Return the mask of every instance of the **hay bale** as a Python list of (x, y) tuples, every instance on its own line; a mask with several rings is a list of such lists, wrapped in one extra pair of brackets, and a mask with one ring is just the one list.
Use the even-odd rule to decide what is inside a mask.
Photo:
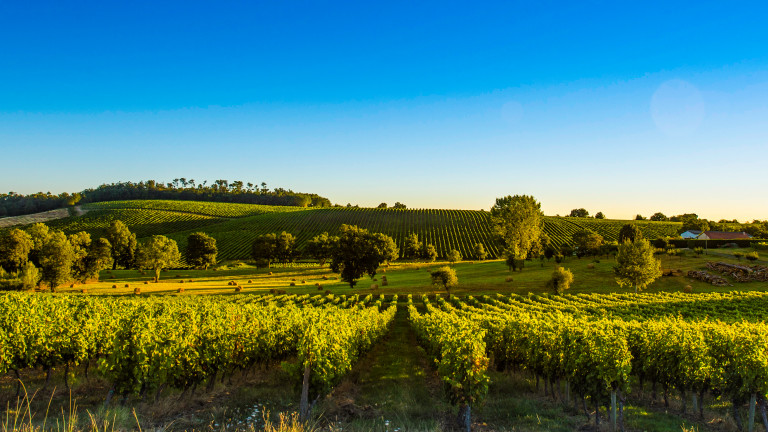
[(322, 279), (324, 280), (328, 280), (328, 277), (327, 276), (323, 276)]
[(184, 293), (184, 291), (185, 291), (183, 287), (180, 287), (177, 289), (177, 293)]
[(75, 286), (74, 282), (73, 284), (70, 284), (70, 288), (74, 288)]
[(329, 290), (327, 290), (323, 293), (326, 295), (331, 294), (331, 291)]
[(175, 278), (181, 278), (181, 275), (177, 274), (176, 273)]
[(235, 286), (238, 284), (233, 280), (232, 280), (228, 282), (228, 285), (231, 286)]
[(180, 280), (179, 283), (182, 284), (186, 282), (184, 280)]
[(381, 283), (382, 286), (388, 286), (388, 280), (384, 279), (383, 279)]
[(194, 281), (191, 279), (187, 281), (190, 283), (191, 283)]
[(691, 285), (686, 285), (683, 289), (684, 292), (687, 293), (692, 293), (693, 291), (693, 289)]
[(124, 288), (129, 288), (130, 287), (129, 284), (126, 283), (124, 286)]
[(306, 280), (302, 280), (301, 282), (302, 284), (306, 284)]
[(87, 289), (85, 288), (83, 288), (79, 291), (84, 294), (87, 293)]
[(142, 282), (146, 285), (150, 283), (147, 281)]
[(323, 290), (323, 288), (320, 284), (316, 284), (318, 285), (316, 286), (318, 290)]
[(114, 289), (118, 288), (117, 287), (117, 285), (113, 284), (112, 287)]
[(253, 283), (253, 281), (249, 279), (248, 281), (249, 285), (251, 283)]
[(378, 284), (373, 284), (369, 287), (374, 290), (375, 290), (379, 288)]
[(268, 272), (268, 275), (271, 276), (273, 275), (273, 272), (269, 271), (271, 272)]
[(595, 267), (596, 266), (592, 263), (591, 263), (587, 265), (587, 268), (590, 269), (594, 269)]
[(295, 282), (291, 282), (289, 286), (294, 287), (296, 286)]
[(505, 278), (505, 282), (513, 282), (513, 278), (508, 276), (508, 277)]
[(297, 280), (294, 278), (293, 278), (290, 280), (294, 282)]
[(139, 287), (135, 287), (137, 288), (134, 288), (134, 295), (140, 295), (141, 293), (141, 289)]
[(240, 293), (238, 292), (242, 292), (243, 289), (242, 286), (238, 285), (235, 289), (235, 292)]

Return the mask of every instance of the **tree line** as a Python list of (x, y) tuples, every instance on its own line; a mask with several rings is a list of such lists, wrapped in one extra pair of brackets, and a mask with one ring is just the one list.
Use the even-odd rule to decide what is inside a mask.
[[(8, 290), (21, 289), (31, 289), (45, 284), (53, 291), (60, 285), (70, 282), (84, 283), (99, 278), (99, 272), (105, 269), (121, 267), (153, 270), (157, 282), (163, 269), (180, 265), (181, 257), (176, 241), (161, 235), (155, 235), (141, 242), (137, 241), (136, 237), (122, 221), (113, 221), (108, 229), (105, 237), (94, 240), (89, 233), (82, 231), (68, 236), (41, 223), (35, 224), (25, 230), (12, 229), (0, 235), (0, 289)], [(188, 266), (206, 268), (216, 262), (217, 249), (215, 239), (202, 232), (189, 235), (185, 258)]]
[(141, 181), (137, 183), (129, 182), (121, 182), (103, 185), (76, 193), (62, 193), (58, 195), (40, 192), (28, 195), (12, 192), (0, 194), (0, 217), (28, 214), (72, 206), (81, 203), (121, 200), (158, 199), (206, 201), (306, 207), (331, 207), (330, 200), (316, 194), (295, 192), (289, 189), (277, 188), (270, 190), (264, 182), (260, 184), (240, 181), (217, 180), (211, 183), (206, 180), (198, 183), (194, 179), (178, 178), (167, 184), (153, 180)]

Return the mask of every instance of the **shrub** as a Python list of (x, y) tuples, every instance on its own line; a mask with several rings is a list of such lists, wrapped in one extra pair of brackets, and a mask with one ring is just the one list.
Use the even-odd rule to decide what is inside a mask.
[(744, 257), (744, 253), (742, 252), (734, 252), (734, 257), (738, 259), (736, 260), (741, 260), (742, 257)]
[[(270, 264), (270, 261), (266, 259), (256, 259), (254, 263), (257, 268), (269, 268)], [(272, 273), (270, 272), (269, 274), (271, 275)]]
[(448, 252), (448, 253), (446, 257), (449, 262), (453, 264), (462, 260), (462, 258), (461, 253), (457, 250), (453, 249)]
[(559, 266), (557, 266), (552, 274), (551, 279), (547, 283), (547, 287), (554, 290), (556, 294), (562, 294), (564, 291), (569, 289), (574, 279), (572, 272), (569, 270)]
[(698, 256), (702, 255), (704, 253), (704, 249), (700, 247), (696, 247), (695, 249), (694, 247), (694, 253)]
[(750, 261), (755, 261), (759, 259), (759, 255), (758, 252), (754, 251), (755, 252), (750, 252), (745, 255), (745, 258)]
[(442, 285), (444, 289), (449, 290), (449, 289), (458, 285), (458, 279), (456, 273), (454, 269), (448, 266), (438, 268), (436, 271), (430, 273), (431, 275), (433, 285)]
[(382, 281), (382, 286), (388, 286), (388, 280), (385, 278), (383, 278)]

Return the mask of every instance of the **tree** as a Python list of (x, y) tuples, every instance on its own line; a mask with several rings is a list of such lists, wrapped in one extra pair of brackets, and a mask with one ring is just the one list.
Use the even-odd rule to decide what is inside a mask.
[(383, 203), (380, 203), (377, 207), (377, 208), (384, 209), (388, 208), (388, 207), (387, 203), (381, 202)]
[(161, 235), (154, 235), (151, 238), (139, 245), (136, 255), (136, 262), (140, 268), (153, 269), (155, 274), (155, 282), (158, 282), (162, 269), (177, 265), (181, 257), (177, 244), (174, 240)]
[(109, 268), (112, 264), (111, 250), (112, 248), (110, 242), (105, 238), (100, 238), (96, 241), (91, 243), (90, 247), (86, 256), (80, 272), (80, 278), (81, 282), (85, 282), (88, 280), (98, 278), (100, 271)]
[(491, 210), (491, 214), (496, 234), (500, 236), (507, 250), (511, 251), (516, 255), (526, 256), (533, 246), (539, 239), (542, 233), (543, 217), (540, 205), (533, 196), (520, 195), (497, 198)]
[(39, 269), (40, 266), (40, 261), (39, 256), (44, 244), (46, 243), (50, 236), (51, 232), (48, 226), (42, 223), (36, 223), (25, 230), (27, 232), (32, 240), (32, 247), (29, 254), (29, 260), (33, 262)]
[(462, 260), (462, 258), (461, 253), (457, 250), (453, 249), (448, 252), (448, 253), (446, 257), (448, 261), (452, 264)]
[(398, 202), (396, 202), (393, 206), (394, 209), (405, 209), (407, 208), (405, 204)]
[(646, 288), (651, 283), (661, 276), (661, 262), (654, 257), (654, 249), (648, 240), (643, 239), (633, 241), (625, 241), (619, 245), (614, 271), (618, 285), (622, 287), (634, 287), (635, 293)]
[(654, 246), (657, 248), (661, 249), (665, 249), (669, 247), (670, 243), (669, 244), (669, 239), (665, 237), (658, 237), (658, 238), (654, 240)]
[(588, 230), (582, 230), (573, 234), (572, 237), (577, 247), (577, 253), (580, 257), (590, 255), (598, 255), (600, 247), (603, 243), (603, 237), (596, 233)]
[(328, 233), (324, 232), (308, 241), (304, 251), (308, 255), (318, 261), (321, 267), (331, 258), (331, 253), (334, 242), (339, 239), (335, 237), (329, 237)]
[(404, 244), (404, 257), (410, 259), (414, 259), (420, 256), (422, 252), (422, 243), (418, 239), (418, 235), (415, 233), (410, 233), (406, 238)]
[(11, 272), (17, 271), (23, 267), (28, 260), (29, 254), (33, 246), (32, 237), (25, 231), (18, 229), (11, 229), (0, 236), (0, 264), (6, 271)]
[(72, 277), (76, 280), (83, 281), (83, 276), (86, 271), (86, 258), (92, 242), (91, 237), (87, 232), (82, 231), (68, 236), (68, 240), (72, 246), (74, 257), (72, 265)]
[(39, 282), (42, 276), (39, 271), (32, 262), (25, 263), (20, 272), (20, 276), (19, 277), (22, 289), (31, 289), (35, 287)]
[(295, 248), (296, 239), (293, 235), (284, 231), (278, 236), (276, 236), (275, 257), (279, 262), (285, 265), (294, 261), (297, 255)]
[(433, 244), (427, 244), (423, 249), (422, 254), (422, 258), (429, 262), (434, 262), (436, 259), (438, 255), (436, 249)]
[(456, 273), (454, 269), (448, 266), (444, 266), (439, 268), (431, 273), (432, 284), (438, 286), (442, 285), (443, 288), (447, 291), (452, 288), (458, 285), (458, 279)]
[(565, 291), (569, 289), (574, 279), (573, 273), (569, 269), (565, 269), (560, 266), (556, 266), (554, 271), (550, 279), (547, 283), (547, 287), (553, 290), (556, 294), (561, 295)]
[(585, 218), (589, 217), (589, 213), (586, 209), (582, 208), (580, 208), (571, 210), (569, 217), (578, 217)]
[(650, 218), (651, 221), (669, 221), (669, 219), (667, 216), (660, 212), (655, 212)]
[(42, 280), (49, 284), (51, 291), (54, 291), (57, 286), (70, 280), (72, 272), (72, 267), (75, 257), (75, 251), (65, 235), (59, 231), (51, 231), (47, 240), (43, 245), (39, 253), (40, 266), (42, 271)]
[(603, 212), (597, 212), (594, 217), (596, 218), (594, 219), (605, 219), (605, 216)]
[(266, 261), (268, 266), (275, 260), (277, 252), (276, 250), (277, 246), (277, 236), (272, 233), (256, 236), (252, 244), (251, 256), (257, 261), (262, 260)]
[(637, 214), (635, 218), (635, 220), (639, 220), (638, 221), (642, 220), (646, 220), (646, 218), (639, 214)]
[(205, 233), (197, 232), (188, 236), (187, 241), (187, 246), (185, 250), (185, 257), (187, 264), (191, 265), (192, 267), (206, 269), (211, 265), (216, 265), (218, 248), (217, 250), (216, 239)]
[(107, 239), (112, 247), (113, 271), (118, 265), (124, 268), (129, 268), (133, 266), (136, 252), (137, 244), (136, 235), (130, 231), (128, 227), (120, 220), (116, 220), (111, 223), (107, 231)]
[(474, 252), (476, 259), (480, 260), (484, 260), (486, 259), (488, 254), (487, 253), (482, 243), (477, 243), (474, 248)]
[(340, 273), (342, 281), (348, 282), (353, 289), (358, 279), (367, 274), (373, 279), (379, 266), (383, 263), (397, 256), (398, 252), (394, 242), (390, 237), (383, 234), (374, 234), (356, 226), (342, 225), (338, 239), (333, 246), (331, 257), (331, 268), (333, 272)]
[(624, 225), (623, 225), (619, 232), (618, 241), (620, 244), (628, 240), (632, 242), (637, 241), (635, 240), (643, 239), (643, 235), (641, 231), (636, 224), (629, 223)]
[(710, 230), (709, 222), (705, 219), (699, 219), (698, 215), (694, 213), (689, 214), (685, 214), (677, 216), (671, 218), (672, 221), (677, 221), (682, 222), (682, 226), (677, 232), (682, 233), (691, 230), (706, 231)]

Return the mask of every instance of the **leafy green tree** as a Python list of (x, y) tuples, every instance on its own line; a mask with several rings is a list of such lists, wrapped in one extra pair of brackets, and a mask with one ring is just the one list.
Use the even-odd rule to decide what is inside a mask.
[(297, 254), (295, 247), (296, 238), (291, 234), (284, 231), (278, 236), (276, 236), (275, 256), (278, 261), (284, 265), (295, 261)]
[(582, 256), (596, 255), (599, 253), (600, 247), (603, 243), (603, 237), (595, 232), (587, 230), (582, 230), (573, 234), (572, 237), (577, 247), (577, 255)]
[(439, 268), (431, 273), (432, 284), (436, 286), (441, 286), (447, 291), (454, 287), (458, 285), (458, 279), (456, 273), (454, 269), (448, 266), (444, 266)]
[(631, 242), (641, 239), (643, 239), (643, 235), (641, 231), (637, 225), (630, 223), (623, 225), (619, 232), (618, 241), (620, 244), (627, 240)]
[(339, 239), (335, 243), (331, 255), (331, 270), (341, 275), (341, 280), (349, 283), (350, 287), (354, 287), (358, 279), (367, 274), (373, 279), (380, 265), (397, 256), (397, 249), (392, 239), (387, 235), (370, 233), (366, 230), (355, 226), (341, 225)]
[(203, 232), (197, 232), (188, 236), (187, 241), (187, 246), (185, 250), (185, 258), (187, 263), (193, 267), (198, 268), (206, 269), (211, 265), (216, 265), (218, 249), (217, 250), (216, 239)]
[(511, 251), (517, 256), (526, 257), (528, 253), (539, 240), (542, 233), (543, 217), (540, 204), (533, 196), (520, 195), (497, 198), (491, 210), (491, 214), (496, 234), (500, 236), (507, 250)]
[(91, 244), (82, 266), (82, 270), (79, 270), (80, 280), (81, 282), (85, 282), (88, 280), (98, 278), (100, 271), (109, 268), (112, 264), (112, 259), (111, 252), (112, 248), (109, 242), (106, 238), (100, 238)]
[(446, 257), (447, 261), (453, 264), (457, 262), (462, 260), (462, 258), (461, 253), (457, 250), (453, 249), (448, 252), (448, 253)]
[(19, 278), (21, 284), (21, 288), (28, 290), (34, 288), (39, 282), (42, 276), (37, 268), (30, 262), (26, 262), (22, 267)]
[(605, 216), (603, 212), (597, 212), (594, 217), (596, 218), (594, 219), (605, 219)]
[(418, 257), (422, 254), (422, 244), (423, 243), (419, 242), (418, 235), (414, 233), (410, 233), (406, 238), (404, 244), (404, 257), (410, 259), (414, 259)]
[(50, 287), (51, 291), (55, 291), (56, 287), (70, 280), (72, 276), (72, 266), (75, 259), (75, 251), (65, 235), (59, 231), (50, 231), (48, 239), (43, 245), (39, 254), (40, 265), (42, 272), (42, 280), (46, 282)]
[(326, 231), (308, 241), (305, 247), (305, 253), (318, 261), (321, 267), (331, 258), (331, 252), (334, 244), (338, 239), (335, 237), (330, 237)]
[(668, 238), (666, 237), (660, 237), (654, 240), (654, 246), (657, 248), (661, 249), (665, 249), (669, 247), (670, 243)]
[(83, 280), (83, 276), (86, 271), (85, 267), (86, 265), (86, 258), (92, 242), (91, 237), (87, 232), (82, 231), (68, 236), (68, 240), (72, 246), (74, 257), (72, 265), (72, 277), (76, 280), (80, 281)]
[(430, 262), (434, 262), (436, 259), (438, 255), (435, 247), (431, 244), (428, 244), (423, 248), (422, 253), (422, 258), (427, 261)]
[(671, 218), (672, 221), (678, 221), (682, 223), (682, 225), (678, 232), (681, 233), (691, 230), (706, 231), (710, 230), (710, 225), (707, 219), (700, 219), (696, 213), (692, 213), (690, 214), (685, 214), (677, 216)]
[(658, 213), (654, 213), (650, 218), (651, 221), (669, 221), (669, 219), (667, 216), (660, 212), (656, 212)]
[(635, 218), (635, 220), (641, 221), (642, 220), (646, 220), (646, 218), (639, 214), (637, 214)]
[(383, 203), (380, 203), (377, 207), (377, 208), (384, 209), (388, 208), (388, 207), (387, 203), (381, 202)]
[(578, 217), (585, 218), (589, 217), (589, 213), (586, 209), (582, 208), (578, 208), (580, 209), (572, 209), (569, 215), (571, 217)]
[(394, 209), (406, 209), (406, 205), (402, 203), (398, 202), (396, 202), (393, 206)]
[(654, 257), (654, 249), (650, 242), (644, 239), (633, 241), (625, 241), (619, 245), (614, 271), (618, 285), (622, 287), (634, 287), (635, 293), (646, 288), (651, 283), (661, 276), (661, 262)]
[(18, 229), (12, 229), (0, 235), (0, 264), (7, 272), (13, 272), (21, 269), (28, 260), (29, 254), (32, 249), (33, 245), (32, 237), (25, 231)]
[(50, 236), (51, 232), (48, 226), (42, 223), (36, 223), (25, 230), (27, 232), (32, 240), (32, 247), (29, 254), (29, 260), (33, 262), (39, 269), (40, 266), (40, 260), (39, 256), (44, 244), (46, 243)]
[(476, 259), (480, 260), (484, 260), (486, 259), (488, 254), (487, 253), (482, 243), (477, 243), (474, 248), (474, 252)]
[(267, 262), (267, 267), (276, 259), (277, 253), (277, 235), (270, 233), (255, 237), (252, 245), (251, 256), (258, 261), (262, 260)]
[(124, 268), (128, 268), (133, 267), (136, 253), (137, 245), (136, 235), (130, 231), (128, 227), (120, 220), (116, 220), (111, 223), (107, 231), (107, 238), (112, 248), (113, 270), (120, 266)]
[(565, 269), (560, 266), (556, 266), (554, 271), (550, 279), (547, 283), (547, 287), (553, 290), (556, 294), (560, 295), (569, 289), (574, 279), (573, 273), (569, 269)]
[(154, 270), (155, 276), (155, 282), (158, 282), (162, 269), (177, 265), (181, 257), (177, 243), (173, 240), (161, 235), (154, 235), (149, 239), (140, 244), (137, 250), (136, 257), (136, 262), (140, 268), (145, 268)]

